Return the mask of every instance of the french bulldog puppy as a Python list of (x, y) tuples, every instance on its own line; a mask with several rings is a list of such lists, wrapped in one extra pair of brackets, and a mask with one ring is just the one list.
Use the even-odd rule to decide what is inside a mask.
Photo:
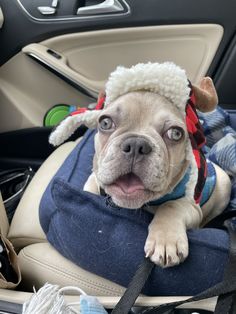
[[(144, 206), (155, 215), (149, 226), (149, 230), (144, 249), (145, 255), (158, 265), (165, 267), (174, 266), (185, 260), (188, 255), (188, 248), (187, 229), (198, 228), (220, 213), (228, 205), (231, 187), (228, 175), (221, 169), (215, 165), (216, 179), (215, 185), (208, 201), (202, 206), (195, 202), (194, 198), (189, 197), (187, 192), (177, 199), (169, 200), (157, 205), (153, 201), (158, 200), (171, 193), (186, 175), (189, 170), (191, 163), (189, 156), (189, 136), (186, 124), (186, 117), (178, 106), (174, 106), (169, 93), (157, 92), (138, 84), (137, 88), (127, 88), (127, 92), (122, 93), (113, 99), (110, 98), (109, 103), (103, 110), (99, 111), (96, 122), (98, 132), (95, 136), (95, 152), (93, 164), (93, 171), (84, 186), (84, 190), (92, 193), (99, 194), (101, 188), (109, 195), (114, 203), (120, 207), (134, 209)], [(213, 83), (209, 78), (204, 78), (198, 86), (193, 86), (193, 92), (195, 93), (196, 101), (203, 111), (214, 109), (217, 99)], [(197, 177), (196, 172), (192, 177)]]
[[(125, 208), (136, 209), (153, 200), (158, 199), (171, 192), (180, 181), (188, 168), (189, 162), (186, 158), (186, 141), (188, 136), (184, 119), (178, 111), (167, 99), (152, 92), (141, 91), (137, 92), (131, 92), (118, 98), (103, 111), (98, 119), (98, 132), (95, 137), (95, 151), (93, 171), (83, 189), (99, 195), (101, 187), (110, 196), (115, 204)], [(219, 214), (225, 207), (229, 201), (230, 183), (228, 176), (224, 171), (215, 165), (217, 180), (214, 190), (209, 200), (202, 208), (185, 197), (175, 200), (166, 202), (158, 206), (149, 206), (149, 210), (153, 212), (154, 217), (149, 227), (149, 232), (144, 249), (147, 256), (158, 265), (165, 267), (175, 265), (183, 261), (188, 255), (188, 242), (186, 229), (196, 228)]]

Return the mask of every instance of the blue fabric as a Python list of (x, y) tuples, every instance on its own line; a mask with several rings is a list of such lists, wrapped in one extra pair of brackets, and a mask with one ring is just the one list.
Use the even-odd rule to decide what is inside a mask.
[(231, 199), (229, 204), (231, 208), (236, 208), (236, 130), (236, 115), (235, 111), (230, 114), (218, 106), (217, 109), (212, 112), (208, 113), (198, 113), (207, 140), (205, 148), (205, 153), (207, 157), (213, 162), (218, 165), (228, 173), (231, 178), (232, 186)]
[(82, 295), (80, 297), (80, 314), (108, 314), (106, 310), (104, 308), (95, 297), (92, 296)]
[(216, 174), (215, 169), (212, 163), (208, 160), (207, 161), (208, 172), (206, 180), (202, 194), (200, 204), (202, 206), (208, 201), (215, 187), (216, 181)]
[[(127, 286), (137, 268), (144, 258), (144, 245), (147, 235), (149, 223), (152, 219), (152, 215), (143, 209), (135, 210), (113, 208), (106, 197), (92, 194), (82, 190), (85, 182), (91, 172), (94, 149), (94, 131), (88, 131), (83, 139), (67, 158), (54, 177), (47, 188), (42, 198), (39, 211), (41, 225), (47, 236), (49, 242), (64, 256), (84, 269), (122, 285)], [(223, 230), (210, 229), (190, 230), (188, 234), (190, 246), (189, 258), (182, 264), (175, 267), (164, 269), (156, 267), (144, 288), (143, 293), (150, 295), (167, 295), (171, 296), (186, 295), (193, 295), (221, 281), (223, 276), (224, 268), (227, 262), (229, 241), (227, 232)]]
[[(155, 200), (148, 203), (153, 206), (162, 204), (167, 201), (179, 199), (185, 195), (186, 185), (189, 180), (189, 179), (190, 167), (182, 179), (177, 185), (172, 192), (168, 194), (157, 200)], [(208, 173), (204, 187), (202, 193), (200, 204), (202, 206), (207, 202), (211, 195), (214, 189), (216, 182), (216, 173), (214, 167), (211, 162), (207, 159), (207, 167)]]

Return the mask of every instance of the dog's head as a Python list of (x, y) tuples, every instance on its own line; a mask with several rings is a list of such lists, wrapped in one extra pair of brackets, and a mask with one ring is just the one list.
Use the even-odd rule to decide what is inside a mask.
[[(98, 127), (98, 132), (95, 137), (95, 153), (93, 169), (98, 184), (112, 199), (119, 206), (129, 208), (138, 208), (147, 202), (159, 198), (172, 190), (178, 183), (185, 173), (187, 168), (191, 165), (191, 197), (193, 197), (198, 175), (186, 124), (186, 105), (189, 100), (191, 90), (188, 80), (184, 71), (172, 63), (155, 64), (139, 64), (129, 69), (120, 66), (111, 74), (106, 86), (106, 98), (105, 107), (101, 110), (88, 111), (77, 116), (71, 116), (64, 120), (50, 136), (50, 142), (56, 146), (70, 136), (80, 124), (85, 124), (90, 127)], [(193, 87), (197, 100), (198, 107), (204, 111), (213, 109), (217, 102), (217, 98), (213, 83), (209, 78), (204, 78), (199, 87)]]
[(107, 193), (118, 206), (129, 208), (138, 208), (147, 202), (151, 200), (157, 199), (172, 190), (182, 177), (188, 166), (189, 162), (186, 158), (186, 143), (188, 136), (183, 115), (175, 108), (173, 108), (173, 104), (164, 97), (152, 92), (142, 91), (131, 92), (119, 97), (100, 113), (98, 120), (98, 132), (95, 138), (95, 150), (94, 165), (93, 169), (99, 186)]

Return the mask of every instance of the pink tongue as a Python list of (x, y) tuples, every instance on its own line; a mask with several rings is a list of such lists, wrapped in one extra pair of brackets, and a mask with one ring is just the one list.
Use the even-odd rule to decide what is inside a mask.
[(144, 186), (142, 182), (139, 178), (139, 177), (134, 174), (130, 173), (129, 173), (117, 179), (117, 181), (115, 182), (123, 191), (124, 192), (128, 194), (132, 193), (138, 190), (144, 190)]

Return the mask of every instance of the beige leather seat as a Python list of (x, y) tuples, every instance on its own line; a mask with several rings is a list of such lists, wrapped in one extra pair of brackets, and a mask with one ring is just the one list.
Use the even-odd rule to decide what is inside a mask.
[(38, 211), (40, 200), (44, 191), (51, 179), (70, 152), (75, 146), (76, 142), (68, 142), (57, 149), (43, 164), (34, 177), (26, 191), (17, 209), (10, 227), (8, 237), (13, 244), (17, 252), (19, 252), (19, 261), (22, 274), (24, 290), (32, 291), (33, 285), (37, 288), (41, 287), (44, 283), (48, 282), (62, 286), (70, 285), (74, 285), (78, 286), (89, 294), (95, 295), (106, 296), (110, 295), (115, 296), (121, 295), (124, 290), (121, 286), (108, 281), (93, 274), (91, 274), (77, 266), (59, 254), (47, 241), (39, 222)]

